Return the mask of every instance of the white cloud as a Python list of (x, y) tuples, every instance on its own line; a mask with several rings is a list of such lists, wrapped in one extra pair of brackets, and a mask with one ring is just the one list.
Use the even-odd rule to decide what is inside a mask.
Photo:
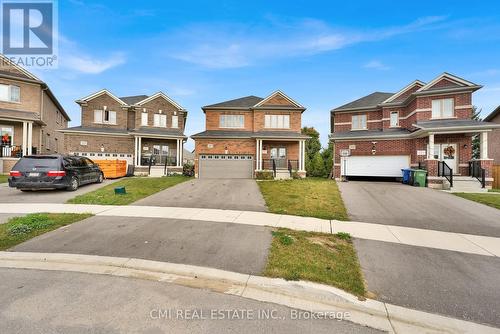
[(87, 55), (77, 55), (73, 54), (65, 55), (60, 58), (61, 66), (81, 73), (90, 74), (99, 74), (111, 68), (121, 65), (125, 63), (125, 56), (121, 53), (116, 53), (104, 59), (98, 59)]
[(169, 35), (161, 41), (167, 45), (183, 45), (182, 50), (177, 49), (167, 49), (168, 56), (205, 67), (218, 69), (250, 66), (265, 60), (301, 56), (313, 55), (340, 49), (359, 43), (377, 41), (403, 34), (407, 34), (424, 30), (440, 28), (440, 23), (447, 19), (443, 16), (422, 17), (406, 25), (366, 31), (356, 31), (334, 28), (322, 21), (310, 19), (285, 22), (275, 20), (267, 21), (265, 25), (209, 24), (200, 24), (186, 27)]
[(363, 65), (364, 68), (380, 70), (386, 70), (390, 69), (390, 67), (377, 60), (372, 60)]

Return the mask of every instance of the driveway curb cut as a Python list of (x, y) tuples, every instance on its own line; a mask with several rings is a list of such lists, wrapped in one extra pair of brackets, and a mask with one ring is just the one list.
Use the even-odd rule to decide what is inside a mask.
[(294, 281), (250, 275), (203, 267), (138, 259), (74, 254), (14, 252), (0, 252), (0, 268), (6, 268), (63, 271), (107, 275), (171, 283), (193, 288), (198, 288), (241, 297), (263, 302), (268, 302), (315, 313), (345, 314), (345, 320), (358, 324), (394, 333), (500, 333), (500, 329), (452, 318), (405, 308), (369, 299), (362, 301), (350, 294), (334, 287), (303, 281)]

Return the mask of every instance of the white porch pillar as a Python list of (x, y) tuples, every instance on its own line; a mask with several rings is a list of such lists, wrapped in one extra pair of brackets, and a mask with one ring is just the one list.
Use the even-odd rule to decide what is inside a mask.
[(134, 165), (137, 166), (138, 166), (138, 149), (137, 151), (138, 143), (138, 138), (136, 137), (134, 137)]
[(138, 160), (138, 166), (141, 166), (142, 162), (142, 137), (138, 137), (138, 154), (137, 152)]
[(259, 139), (256, 139), (256, 146), (255, 163), (255, 170), (259, 170)]
[(263, 170), (263, 166), (262, 153), (263, 145), (263, 141), (261, 138), (259, 148), (259, 170)]
[(183, 166), (184, 165), (183, 160), (183, 143), (184, 143), (183, 139), (180, 139), (180, 166)]
[(27, 122), (23, 122), (23, 126), (22, 143), (22, 154), (23, 156), (26, 155), (27, 149), (27, 131), (28, 125), (27, 127)]
[(181, 150), (180, 152), (181, 145), (181, 141), (183, 140), (177, 139), (176, 152), (176, 167), (178, 167), (182, 166), (181, 161)]
[(32, 154), (32, 148), (33, 144), (32, 140), (33, 136), (33, 122), (29, 122), (28, 124), (27, 141), (27, 154), (30, 155)]
[(429, 148), (427, 154), (427, 158), (430, 160), (434, 160), (434, 134), (429, 134)]
[(299, 150), (299, 170), (303, 172), (304, 170), (305, 172), (305, 141), (303, 140), (300, 141)]
[(488, 159), (488, 132), (481, 132), (480, 135), (480, 158), (483, 160)]
[(299, 142), (299, 149), (298, 166), (298, 170), (301, 171), (302, 171), (302, 163), (303, 159), (302, 152), (303, 141), (301, 139)]

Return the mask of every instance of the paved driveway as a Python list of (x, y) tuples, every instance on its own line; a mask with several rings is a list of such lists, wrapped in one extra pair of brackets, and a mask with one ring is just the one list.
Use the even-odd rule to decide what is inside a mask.
[(339, 187), (351, 220), (372, 223), (410, 227), (489, 236), (500, 237), (500, 210), (458, 197), (448, 193), (427, 188), (412, 187), (393, 182), (377, 182), (351, 181), (349, 182), (339, 182)]
[(239, 224), (220, 223), (173, 219), (111, 217), (96, 216), (45, 234), (10, 249), (14, 251), (68, 253), (123, 257), (131, 257), (159, 261), (198, 265), (251, 274), (260, 274), (266, 263), (268, 251), (271, 241), (271, 229), (267, 227), (258, 227)]
[(93, 191), (104, 186), (112, 183), (118, 181), (118, 179), (114, 180), (106, 180), (100, 184), (90, 184), (81, 186), (78, 190), (73, 192), (64, 190), (44, 190), (29, 192), (23, 192), (14, 188), (10, 188), (7, 184), (0, 184), (0, 203), (64, 203), (68, 200), (78, 195)]
[(266, 205), (258, 186), (255, 180), (245, 179), (194, 179), (191, 181), (184, 182), (141, 200), (134, 203), (134, 205), (161, 206), (225, 209), (251, 211), (267, 211)]

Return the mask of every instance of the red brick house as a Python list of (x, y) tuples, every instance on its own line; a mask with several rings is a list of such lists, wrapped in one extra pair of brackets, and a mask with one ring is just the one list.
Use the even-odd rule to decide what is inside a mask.
[[(331, 139), (334, 143), (334, 178), (361, 176), (388, 177), (400, 177), (402, 168), (415, 167), (427, 168), (428, 173), (428, 187), (439, 188), (457, 185), (461, 180), (477, 182), (480, 186), (491, 187), (492, 181), (492, 161), (488, 155), (488, 135), (498, 124), (472, 120), (472, 94), (481, 86), (448, 73), (444, 73), (428, 83), (417, 80), (411, 83), (396, 93), (388, 93), (376, 92), (331, 110)], [(472, 137), (475, 133), (481, 136), (481, 156), (480, 160), (472, 161)], [(477, 178), (470, 178), (471, 174)]]
[(153, 176), (160, 176), (170, 172), (182, 172), (183, 150), (184, 141), (188, 138), (183, 134), (187, 117), (187, 111), (161, 91), (151, 96), (144, 95), (117, 97), (108, 90), (104, 89), (76, 101), (81, 106), (81, 125), (60, 130), (65, 134), (65, 149), (66, 153), (88, 157), (95, 160), (107, 160), (112, 159), (125, 160), (134, 167), (134, 174), (149, 174)]
[(195, 176), (201, 178), (252, 178), (260, 173), (272, 175), (277, 178), (289, 178), (295, 173), (303, 177), (305, 176), (305, 141), (308, 137), (301, 134), (301, 118), (305, 108), (279, 90), (265, 98), (250, 96), (201, 107), (206, 116), (206, 131), (191, 136), (195, 141)]
[[(489, 136), (488, 141), (488, 154), (489, 158), (493, 159), (495, 165), (500, 165), (500, 128), (496, 128)], [(500, 124), (500, 106), (499, 106), (485, 118), (484, 121)]]
[(47, 84), (25, 69), (12, 62), (6, 57), (0, 54), (0, 174), (8, 173), (22, 155), (62, 153), (63, 149), (63, 135), (57, 131), (68, 126), (69, 117)]

